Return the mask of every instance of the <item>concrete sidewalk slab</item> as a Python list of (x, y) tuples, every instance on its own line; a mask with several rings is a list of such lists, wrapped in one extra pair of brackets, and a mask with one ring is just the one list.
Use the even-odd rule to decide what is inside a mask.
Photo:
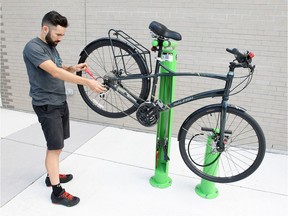
[(2, 109), (1, 107), (0, 111), (1, 127), (0, 133), (1, 137), (5, 137), (13, 133), (25, 128), (38, 122), (38, 119), (36, 115), (31, 113), (26, 113), (18, 111), (14, 111), (6, 109)]
[[(5, 205), (10, 200), (30, 185), (46, 172), (45, 170), (45, 166), (46, 142), (40, 125), (37, 121), (37, 116), (35, 119), (35, 114), (17, 112), (9, 110), (1, 109), (1, 130), (1, 134), (6, 136), (1, 138), (1, 206)], [(71, 131), (71, 136), (65, 143), (65, 148), (60, 159), (62, 160), (68, 156), (77, 149), (102, 130), (104, 127), (102, 126), (80, 122), (71, 121), (70, 129)], [(20, 124), (15, 124), (19, 118), (21, 120)]]

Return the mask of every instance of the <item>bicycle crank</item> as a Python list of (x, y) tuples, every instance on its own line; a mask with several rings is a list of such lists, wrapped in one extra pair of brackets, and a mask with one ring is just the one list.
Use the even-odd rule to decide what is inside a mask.
[(146, 127), (150, 127), (155, 125), (158, 121), (160, 117), (159, 107), (154, 103), (150, 102), (145, 102), (141, 104), (137, 110), (136, 115), (137, 119), (139, 122), (141, 124)]

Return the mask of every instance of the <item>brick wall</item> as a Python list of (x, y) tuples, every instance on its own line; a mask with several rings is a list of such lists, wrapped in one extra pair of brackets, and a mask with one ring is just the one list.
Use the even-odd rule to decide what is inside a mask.
[(12, 89), (10, 85), (9, 72), (8, 62), (8, 58), (6, 50), (5, 38), (5, 34), (3, 26), (2, 11), (2, 4), (0, 4), (0, 36), (1, 40), (0, 47), (0, 59), (1, 71), (0, 75), (1, 81), (1, 92), (0, 97), (1, 95), (1, 101), (0, 105), (2, 106), (2, 99), (5, 106), (5, 107), (10, 108), (14, 108), (13, 104), (12, 93)]
[[(48, 2), (28, 0), (5, 0), (2, 4), (1, 55), (1, 93), (3, 106), (20, 110), (31, 111), (31, 100), (28, 95), (29, 86), (24, 64), (22, 58), (22, 50), (27, 41), (39, 34), (41, 20), (44, 14), (51, 10), (56, 10), (68, 17), (70, 24), (64, 39), (58, 47), (65, 64), (70, 65), (78, 62), (79, 54), (85, 45), (95, 39), (106, 36), (110, 28), (121, 29), (128, 33), (148, 48), (151, 40), (148, 28), (149, 23), (154, 20), (161, 22), (170, 28), (181, 33), (183, 38), (178, 47), (178, 71), (208, 72), (226, 74), (228, 67), (228, 62), (232, 60), (232, 56), (224, 51), (226, 47), (236, 47), (243, 50), (252, 50), (256, 55), (253, 62), (257, 65), (255, 74), (250, 86), (240, 94), (231, 97), (230, 103), (245, 107), (248, 111), (261, 125), (265, 133), (269, 151), (287, 151), (287, 1), (283, 0), (204, 0), (200, 1), (192, 0), (173, 0), (144, 1), (110, 0), (102, 1), (96, 0), (58, 1), (52, 0)], [(74, 90), (74, 95), (68, 97), (72, 118), (87, 120), (98, 123), (146, 131), (155, 132), (156, 128), (144, 128), (130, 118), (120, 119), (110, 119), (102, 117), (92, 111), (85, 105), (78, 92), (77, 86), (67, 83), (66, 87)], [(175, 99), (213, 87), (222, 87), (222, 83), (198, 78), (183, 78), (177, 77)], [(175, 108), (173, 131), (174, 135), (177, 134), (180, 126), (187, 116), (201, 106), (220, 101), (215, 99), (207, 99)], [(237, 70), (237, 75), (242, 76), (246, 71)]]
[[(0, 105), (2, 108), (2, 84), (3, 86), (2, 79), (2, 69), (4, 65), (3, 62), (4, 57), (3, 56), (3, 52), (2, 41), (4, 38), (3, 39), (2, 34), (5, 32), (2, 29), (3, 24), (2, 19), (2, 3), (0, 3), (0, 41), (1, 39), (0, 44), (0, 65), (1, 69), (0, 78), (1, 85), (0, 96)], [(4, 86), (3, 89), (4, 91)]]

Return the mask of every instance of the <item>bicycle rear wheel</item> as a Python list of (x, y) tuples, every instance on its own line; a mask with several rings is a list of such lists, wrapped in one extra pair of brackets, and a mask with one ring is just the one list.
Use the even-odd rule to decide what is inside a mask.
[(180, 151), (183, 160), (190, 170), (200, 177), (209, 181), (221, 183), (226, 183), (238, 181), (247, 177), (253, 173), (260, 165), (264, 157), (266, 148), (265, 139), (263, 132), (259, 125), (252, 117), (242, 110), (238, 108), (230, 106), (227, 109), (227, 113), (225, 125), (225, 137), (224, 141), (225, 149), (222, 153), (218, 152), (216, 148), (217, 141), (212, 131), (208, 132), (207, 127), (214, 130), (220, 127), (221, 104), (218, 105), (211, 105), (200, 109), (191, 114), (184, 122), (180, 129), (178, 138)]
[[(82, 63), (86, 62), (94, 77), (105, 82), (110, 82), (106, 77), (115, 78), (124, 78), (131, 75), (149, 74), (147, 68), (141, 57), (132, 47), (121, 41), (114, 39), (104, 38), (102, 39), (96, 40), (87, 45), (81, 53), (80, 58), (78, 63)], [(109, 88), (107, 92), (103, 94), (98, 94), (92, 91), (87, 87), (82, 85), (78, 85), (79, 91), (83, 99), (88, 106), (97, 113), (106, 117), (115, 118), (120, 118), (131, 114), (137, 110), (137, 104), (140, 104), (146, 100), (149, 94), (150, 88), (150, 79), (146, 78), (132, 79), (114, 81), (108, 84), (113, 85), (113, 88)], [(89, 75), (84, 72), (80, 71), (76, 73), (77, 75), (92, 79)], [(116, 57), (114, 59), (114, 53)], [(113, 54), (112, 47), (114, 51)]]

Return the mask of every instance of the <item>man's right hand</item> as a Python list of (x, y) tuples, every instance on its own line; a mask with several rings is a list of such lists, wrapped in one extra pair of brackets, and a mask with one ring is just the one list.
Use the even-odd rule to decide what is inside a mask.
[(102, 83), (101, 84), (98, 80), (88, 79), (88, 81), (87, 86), (93, 91), (97, 93), (99, 93), (106, 92), (107, 90)]

